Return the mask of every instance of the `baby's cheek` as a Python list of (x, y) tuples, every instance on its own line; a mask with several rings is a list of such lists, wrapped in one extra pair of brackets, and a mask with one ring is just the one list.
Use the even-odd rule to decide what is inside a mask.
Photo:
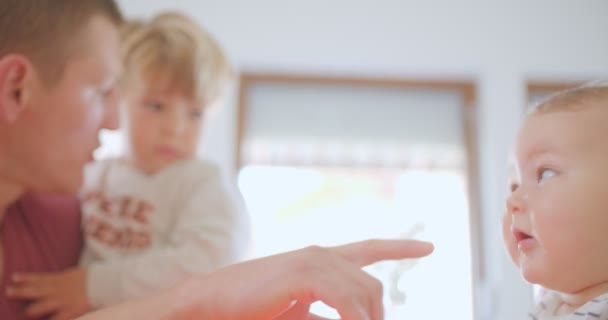
[(509, 255), (514, 263), (519, 266), (518, 256), (517, 252), (516, 242), (512, 232), (511, 231), (512, 217), (509, 213), (504, 213), (502, 221), (502, 233), (504, 245), (507, 250)]

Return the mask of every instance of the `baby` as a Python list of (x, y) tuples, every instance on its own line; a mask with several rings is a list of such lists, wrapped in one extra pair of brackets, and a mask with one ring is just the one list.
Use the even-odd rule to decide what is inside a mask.
[(529, 114), (518, 134), (514, 150), (514, 172), (510, 195), (507, 200), (507, 211), (503, 223), (503, 237), (510, 256), (527, 281), (542, 286), (540, 301), (529, 315), (529, 319), (608, 319), (608, 86), (598, 85), (578, 88), (555, 95), (542, 103)]

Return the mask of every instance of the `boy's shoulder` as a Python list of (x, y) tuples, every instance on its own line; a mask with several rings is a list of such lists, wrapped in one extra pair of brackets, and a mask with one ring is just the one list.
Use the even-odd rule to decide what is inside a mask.
[(216, 163), (204, 159), (198, 158), (190, 158), (181, 161), (171, 168), (169, 170), (173, 169), (181, 175), (185, 175), (198, 179), (215, 176), (219, 176), (221, 171), (219, 167)]
[(180, 185), (187, 185), (192, 187), (210, 184), (224, 184), (224, 174), (217, 164), (208, 160), (197, 158), (191, 158), (180, 161), (169, 168), (163, 173), (167, 179), (173, 181), (178, 180)]
[(232, 184), (216, 163), (199, 158), (195, 159), (194, 158), (181, 161), (167, 170), (166, 175), (165, 185), (173, 185), (179, 194), (191, 194), (199, 192), (204, 192), (210, 194), (214, 194), (219, 191), (226, 192), (232, 192)]

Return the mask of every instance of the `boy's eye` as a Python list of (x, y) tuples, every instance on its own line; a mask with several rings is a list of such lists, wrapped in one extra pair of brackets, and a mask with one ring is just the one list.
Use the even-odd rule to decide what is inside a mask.
[(538, 181), (541, 182), (545, 181), (545, 180), (550, 178), (556, 175), (556, 174), (555, 170), (546, 168), (541, 168), (538, 172)]

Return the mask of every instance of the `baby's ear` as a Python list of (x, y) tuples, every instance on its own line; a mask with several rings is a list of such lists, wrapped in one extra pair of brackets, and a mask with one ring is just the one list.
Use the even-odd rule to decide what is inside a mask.
[(0, 58), (0, 123), (5, 123), (9, 124), (15, 122), (20, 114), (21, 114), (28, 104), (29, 96), (31, 88), (28, 84), (28, 80), (33, 72), (32, 64), (24, 56), (16, 54), (11, 54)]

